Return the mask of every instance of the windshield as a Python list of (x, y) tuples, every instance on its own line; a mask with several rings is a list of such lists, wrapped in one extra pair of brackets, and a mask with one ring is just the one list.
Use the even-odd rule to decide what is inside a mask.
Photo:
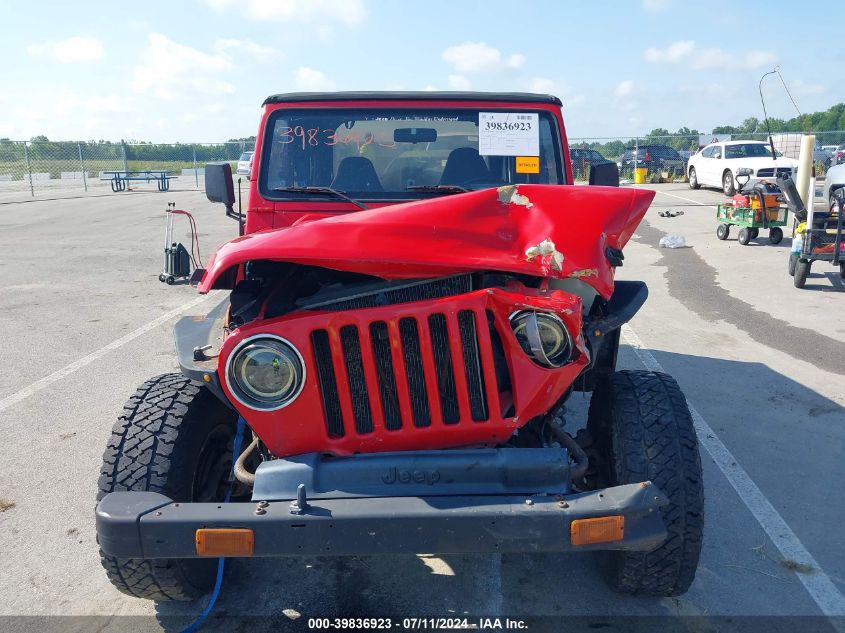
[(252, 158), (253, 152), (245, 152), (240, 156), (239, 161), (248, 161)]
[(744, 143), (744, 144), (725, 145), (725, 159), (732, 159), (754, 157), (765, 157), (772, 158), (772, 153), (770, 148), (767, 144), (753, 143)]
[(274, 191), (284, 187), (330, 187), (357, 199), (374, 200), (416, 199), (443, 194), (447, 187), (472, 190), (518, 183), (564, 184), (564, 174), (560, 149), (560, 136), (552, 116), (544, 111), (499, 111), (492, 107), (483, 111), (467, 109), (340, 109), (279, 110), (270, 117), (258, 182), (263, 195), (272, 199), (297, 199), (319, 196), (319, 192)]

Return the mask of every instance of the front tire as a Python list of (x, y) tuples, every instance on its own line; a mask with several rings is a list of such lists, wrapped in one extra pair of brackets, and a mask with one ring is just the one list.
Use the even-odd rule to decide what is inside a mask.
[(725, 195), (730, 197), (736, 194), (735, 184), (732, 172), (730, 170), (726, 170), (723, 175), (723, 191)]
[(694, 167), (690, 167), (688, 176), (690, 189), (696, 190), (700, 188), (700, 185), (697, 179), (696, 171)]
[[(236, 427), (236, 414), (225, 406), (208, 390), (180, 374), (165, 374), (151, 379), (144, 383), (129, 400), (114, 427), (103, 457), (97, 501), (113, 491), (151, 491), (163, 494), (178, 502), (205, 501), (222, 501), (228, 488), (232, 448)], [(217, 559), (120, 559), (101, 553), (101, 561), (112, 584), (120, 591), (131, 596), (159, 601), (198, 599), (213, 587), (217, 566)]]
[(728, 238), (730, 230), (730, 226), (726, 224), (718, 224), (716, 231), (717, 238), (724, 241)]
[(588, 428), (602, 455), (609, 486), (651, 481), (669, 497), (669, 504), (662, 509), (662, 516), (667, 529), (667, 538), (660, 546), (649, 552), (619, 551), (606, 552), (609, 583), (614, 590), (625, 593), (661, 596), (677, 596), (686, 592), (694, 579), (702, 546), (704, 504), (702, 468), (692, 419), (684, 396), (674, 379), (666, 374), (647, 371), (619, 371), (598, 382), (590, 403)]
[(810, 271), (811, 265), (810, 261), (798, 259), (796, 263), (794, 276), (793, 277), (794, 286), (799, 289), (804, 288), (808, 276)]
[(748, 244), (752, 238), (752, 234), (750, 230), (746, 228), (742, 228), (738, 234), (738, 243), (744, 246)]
[(796, 267), (799, 257), (797, 253), (791, 253), (789, 258), (788, 267), (788, 271), (790, 276), (794, 276), (795, 274)]

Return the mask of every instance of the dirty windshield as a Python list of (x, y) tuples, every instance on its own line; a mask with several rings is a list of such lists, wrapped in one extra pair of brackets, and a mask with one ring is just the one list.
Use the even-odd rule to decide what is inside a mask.
[(728, 159), (756, 157), (765, 157), (772, 158), (772, 152), (769, 145), (761, 143), (744, 143), (742, 144), (729, 144), (725, 146), (725, 158)]
[(272, 199), (321, 198), (318, 191), (290, 191), (297, 188), (329, 187), (357, 199), (374, 200), (412, 199), (518, 183), (564, 184), (558, 127), (550, 114), (540, 111), (498, 111), (494, 108), (480, 110), (456, 109), (359, 109), (281, 110), (269, 122), (265, 143), (259, 185), (264, 195)]

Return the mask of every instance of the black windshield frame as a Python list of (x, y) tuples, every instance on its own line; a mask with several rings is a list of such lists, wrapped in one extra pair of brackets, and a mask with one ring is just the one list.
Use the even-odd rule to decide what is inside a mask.
[[(547, 123), (554, 160), (552, 176), (557, 182), (551, 184), (567, 184), (566, 171), (562, 150), (562, 136), (557, 117), (549, 110), (527, 106), (523, 108), (501, 108), (492, 103), (488, 106), (460, 107), (427, 107), (424, 103), (411, 106), (369, 107), (307, 108), (280, 108), (270, 113), (266, 121), (262, 143), (261, 161), (258, 172), (258, 190), (263, 198), (276, 202), (292, 202), (315, 201), (348, 204), (332, 196), (309, 193), (282, 192), (274, 190), (276, 185), (270, 180), (268, 171), (272, 160), (271, 151), (277, 122), (281, 119), (290, 119), (300, 116), (325, 116), (329, 113), (339, 121), (352, 120), (364, 113), (375, 113), (379, 116), (406, 116), (411, 115), (434, 116), (459, 116), (461, 121), (475, 119), (476, 126), (478, 112), (499, 112), (513, 114), (537, 114), (542, 125)], [(403, 202), (443, 196), (443, 191), (386, 191), (377, 193), (347, 192), (353, 199), (367, 202)]]

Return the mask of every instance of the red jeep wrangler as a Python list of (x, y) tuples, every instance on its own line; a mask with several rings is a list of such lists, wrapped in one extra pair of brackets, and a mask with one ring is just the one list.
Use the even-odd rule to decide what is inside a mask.
[[(609, 581), (619, 591), (667, 596), (685, 593), (694, 578), (702, 542), (703, 492), (697, 441), (685, 399), (672, 377), (650, 371), (615, 371), (620, 329), (647, 299), (645, 283), (613, 280), (623, 250), (653, 199), (653, 191), (619, 187), (615, 163), (592, 166), (591, 186), (574, 186), (559, 99), (541, 94), (426, 93), (282, 94), (266, 99), (256, 144), (246, 213), (235, 212), (231, 168), (226, 162), (206, 166), (206, 193), (239, 221), (242, 236), (220, 247), (202, 274), (198, 290), (229, 289), (228, 299), (206, 317), (185, 317), (174, 328), (181, 373), (154, 377), (129, 399), (105, 451), (95, 518), (102, 561), (112, 583), (126, 594), (156, 600), (193, 599), (207, 592), (214, 582), (218, 556), (339, 556), (410, 553), (609, 551)], [(564, 420), (566, 400), (574, 391), (592, 391), (585, 429)]]

